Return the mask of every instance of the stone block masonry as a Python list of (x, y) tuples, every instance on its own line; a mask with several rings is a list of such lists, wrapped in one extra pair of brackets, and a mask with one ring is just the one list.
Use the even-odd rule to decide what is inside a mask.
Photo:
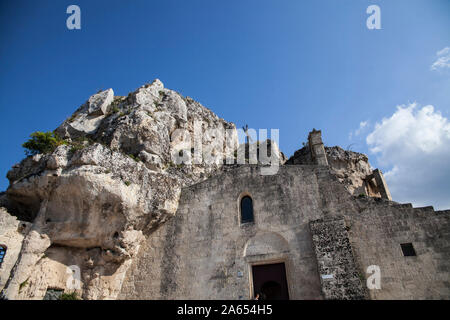
[(328, 165), (327, 157), (326, 154), (323, 142), (322, 143), (321, 132), (314, 129), (310, 133), (308, 137), (308, 141), (311, 153), (311, 157), (314, 163), (318, 165)]
[(344, 219), (341, 218), (327, 220), (321, 219), (310, 222), (310, 226), (321, 282), (322, 292), (325, 299), (365, 299), (367, 294), (364, 288), (362, 273), (357, 268), (353, 255)]

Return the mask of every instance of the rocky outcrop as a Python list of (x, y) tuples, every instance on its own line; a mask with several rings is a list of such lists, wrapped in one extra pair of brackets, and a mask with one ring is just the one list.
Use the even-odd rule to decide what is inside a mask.
[[(30, 223), (24, 222), (19, 220), (14, 216), (7, 212), (5, 208), (0, 208), (0, 244), (8, 244), (6, 248), (6, 253), (3, 260), (0, 264), (1, 265), (0, 272), (0, 290), (4, 287), (9, 277), (11, 271), (20, 253), (25, 234), (29, 231)], [(4, 196), (0, 196), (1, 199)]]
[(314, 163), (311, 156), (311, 152), (309, 146), (304, 144), (304, 146), (300, 149), (295, 151), (293, 155), (286, 161), (286, 164), (291, 165), (313, 165)]
[[(345, 150), (338, 146), (333, 147), (325, 147), (326, 156), (328, 164), (339, 181), (344, 184), (349, 192), (355, 195), (366, 194), (365, 179), (372, 174), (372, 169), (367, 156), (361, 153)], [(292, 157), (287, 160), (286, 164), (307, 165), (312, 165), (314, 163), (311, 157), (309, 146), (305, 145), (304, 147), (296, 151)]]
[(358, 196), (361, 194), (366, 194), (366, 188), (365, 181), (368, 176), (371, 175), (373, 170), (368, 161), (368, 157), (361, 153), (345, 150), (335, 145), (334, 147), (325, 147), (328, 162), (333, 172), (340, 182), (344, 184), (351, 194)]
[(67, 120), (56, 130), (61, 136), (69, 136), (73, 138), (75, 137), (93, 133), (97, 130), (99, 126), (108, 114), (112, 107), (112, 103), (114, 100), (114, 93), (112, 89), (108, 89), (108, 90), (100, 92), (90, 97), (88, 101), (83, 105)]
[(80, 286), (74, 288), (84, 299), (115, 299), (119, 291), (124, 275), (144, 238), (176, 212), (181, 188), (204, 179), (222, 167), (223, 162), (184, 164), (174, 164), (174, 155), (185, 152), (192, 155), (187, 139), (197, 137), (205, 150), (218, 156), (235, 156), (232, 146), (237, 145), (237, 134), (233, 134), (226, 143), (230, 144), (229, 150), (214, 142), (218, 131), (235, 130), (234, 124), (225, 121), (192, 99), (183, 97), (175, 91), (165, 89), (159, 79), (123, 97), (115, 97), (112, 88), (95, 94), (54, 131), (67, 142), (58, 147), (50, 154), (39, 154), (28, 157), (7, 172), (10, 183), (7, 193), (9, 208), (21, 219), (34, 223), (24, 238), (21, 252), (3, 291), (3, 296), (9, 299), (43, 299), (47, 288), (67, 290), (66, 282), (73, 276), (67, 267), (74, 266), (80, 269)]

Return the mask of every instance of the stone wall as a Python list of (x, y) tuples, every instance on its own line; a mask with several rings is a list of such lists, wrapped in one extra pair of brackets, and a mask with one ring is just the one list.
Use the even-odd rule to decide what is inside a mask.
[[(119, 298), (126, 299), (249, 299), (253, 297), (251, 265), (285, 262), (290, 299), (450, 299), (449, 270), (449, 211), (435, 212), (431, 208), (417, 209), (380, 198), (361, 198), (352, 196), (327, 166), (297, 165), (284, 165), (274, 176), (261, 176), (258, 167), (245, 166), (226, 171), (205, 181), (183, 189), (176, 216), (159, 228), (147, 239), (126, 275)], [(245, 195), (252, 196), (254, 209), (254, 223), (240, 224), (239, 201)], [(378, 265), (381, 270), (381, 290), (366, 290), (367, 268), (371, 265)], [(413, 242), (417, 257), (404, 257), (399, 244)], [(334, 280), (327, 282), (319, 276), (327, 273), (334, 274)]]
[[(325, 216), (332, 216), (348, 207), (351, 197), (345, 189), (330, 173), (327, 167), (309, 166), (282, 166), (276, 176), (261, 176), (259, 168), (246, 166), (222, 174), (183, 190), (178, 210), (174, 218), (155, 232), (143, 246), (140, 255), (129, 270), (120, 298), (135, 299), (250, 299), (253, 295), (251, 281), (251, 265), (265, 263), (285, 262), (290, 299), (322, 299), (319, 275), (308, 222)], [(239, 199), (246, 194), (253, 198), (255, 222), (241, 225), (239, 217)]]
[[(338, 179), (347, 189), (350, 193), (356, 196), (361, 195), (366, 195), (372, 197), (380, 197), (385, 199), (392, 200), (388, 187), (384, 179), (382, 172), (378, 169), (373, 170), (368, 160), (367, 156), (361, 153), (345, 150), (338, 146), (330, 147), (324, 147), (321, 138), (321, 131), (312, 131), (309, 136), (309, 140), (308, 144), (294, 153), (285, 163), (289, 165), (309, 165), (314, 164), (327, 165), (331, 168), (333, 173)], [(310, 147), (310, 143), (315, 143), (315, 149)]]
[[(365, 204), (360, 213), (345, 215), (349, 229), (349, 236), (355, 256), (360, 265), (360, 270), (366, 270), (369, 265), (379, 265), (381, 273), (381, 290), (369, 290), (371, 299), (450, 299), (450, 211), (434, 211), (432, 207), (414, 208), (409, 204), (402, 205), (389, 202), (378, 203), (370, 200), (358, 199), (357, 201)], [(417, 256), (404, 256), (401, 247), (402, 243), (412, 243)]]
[[(118, 297), (126, 299), (248, 299), (253, 296), (251, 281), (251, 265), (285, 262), (290, 299), (352, 299), (365, 297), (362, 289), (368, 276), (365, 272), (370, 265), (379, 265), (381, 273), (381, 289), (367, 290), (369, 299), (450, 299), (450, 211), (434, 211), (432, 207), (418, 208), (378, 198), (353, 197), (327, 166), (285, 165), (274, 176), (260, 176), (260, 168), (253, 166), (236, 167), (195, 185), (183, 189), (176, 216), (154, 231), (147, 239), (129, 269), (105, 270), (108, 277), (96, 277), (96, 268), (82, 274), (83, 282), (92, 284), (92, 288), (108, 288), (109, 292), (87, 292), (84, 298), (104, 298), (117, 295), (112, 291), (120, 290)], [(67, 278), (66, 265), (83, 265), (90, 252), (74, 248), (68, 261), (63, 247), (53, 247), (38, 263), (38, 269), (26, 282), (19, 297), (42, 300), (46, 288), (63, 289)], [(4, 286), (19, 254), (24, 236), (29, 232), (29, 223), (19, 221), (2, 209), (0, 213), (0, 243), (9, 247), (0, 271), (0, 286)], [(253, 198), (255, 223), (240, 224), (239, 201), (245, 194)], [(417, 256), (402, 256), (401, 243), (412, 243)], [(321, 275), (334, 274), (334, 279), (321, 279)], [(125, 278), (121, 289), (117, 278)], [(106, 282), (101, 285), (93, 285), (100, 281)]]
[(356, 265), (352, 251), (347, 231), (347, 227), (343, 218), (325, 220), (320, 219), (310, 223), (311, 232), (317, 259), (319, 271), (321, 278), (322, 291), (325, 299), (366, 299), (365, 284), (362, 283), (361, 274)]

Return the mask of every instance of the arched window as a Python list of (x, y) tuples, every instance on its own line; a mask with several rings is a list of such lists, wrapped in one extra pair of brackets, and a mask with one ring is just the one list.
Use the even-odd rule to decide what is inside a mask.
[(0, 268), (1, 266), (3, 261), (6, 254), (6, 251), (7, 247), (2, 245), (0, 245)]
[(253, 222), (254, 221), (253, 210), (253, 206), (251, 197), (247, 196), (244, 196), (241, 200), (240, 206), (241, 212), (241, 223)]

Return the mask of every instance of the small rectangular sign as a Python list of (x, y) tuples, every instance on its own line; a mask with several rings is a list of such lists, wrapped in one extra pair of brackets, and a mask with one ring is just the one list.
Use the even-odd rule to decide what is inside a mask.
[(332, 279), (333, 277), (333, 275), (331, 274), (327, 274), (329, 275), (321, 275), (322, 279)]

